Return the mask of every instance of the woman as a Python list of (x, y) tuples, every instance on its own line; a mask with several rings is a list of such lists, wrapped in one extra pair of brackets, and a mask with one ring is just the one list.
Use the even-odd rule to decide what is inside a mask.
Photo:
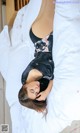
[(53, 82), (53, 76), (54, 64), (52, 59), (52, 55), (53, 37), (53, 11), (54, 7), (53, 2), (52, 0), (51, 1), (47, 0), (43, 0), (42, 3), (41, 9), (39, 14), (35, 21), (33, 23), (30, 29), (30, 34), (29, 34), (31, 39), (34, 44), (35, 50), (34, 57), (35, 57), (30, 63), (23, 73), (22, 76), (22, 83), (23, 85), (20, 91), (19, 90), (19, 95), (18, 95), (20, 103), (25, 106), (32, 109), (43, 112), (42, 111), (46, 108), (47, 102), (46, 104), (46, 99), (49, 93), (52, 88)]

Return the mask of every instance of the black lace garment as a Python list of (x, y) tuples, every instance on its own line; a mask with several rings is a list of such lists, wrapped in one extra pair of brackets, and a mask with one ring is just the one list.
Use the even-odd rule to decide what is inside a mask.
[(34, 35), (32, 31), (32, 29), (30, 29), (30, 37), (32, 41), (34, 44), (35, 50), (34, 55), (34, 59), (32, 60), (24, 71), (22, 75), (22, 79), (20, 80), (22, 80), (22, 84), (25, 84), (25, 82), (27, 79), (28, 75), (30, 71), (30, 70), (35, 69), (39, 70), (42, 74), (43, 75), (42, 78), (43, 79), (45, 80), (40, 80), (42, 81), (46, 80), (45, 79), (49, 81), (50, 79), (51, 81), (54, 77), (53, 73), (54, 71), (54, 63), (52, 58), (52, 54), (53, 40), (53, 32), (52, 32), (44, 38), (40, 38)]

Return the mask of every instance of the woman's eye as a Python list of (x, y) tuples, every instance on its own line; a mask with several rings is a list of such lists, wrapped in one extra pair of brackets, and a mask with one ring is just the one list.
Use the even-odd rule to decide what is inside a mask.
[(32, 89), (29, 91), (32, 93), (34, 93), (34, 90)]

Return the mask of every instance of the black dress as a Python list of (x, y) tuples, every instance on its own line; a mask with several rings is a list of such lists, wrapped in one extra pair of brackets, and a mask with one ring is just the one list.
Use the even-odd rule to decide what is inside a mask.
[[(52, 32), (44, 38), (40, 38), (35, 36), (32, 31), (32, 29), (30, 29), (30, 37), (32, 41), (34, 44), (35, 50), (34, 54), (34, 58), (29, 64), (22, 74), (22, 79), (21, 77), (22, 84), (25, 84), (26, 81), (29, 73), (32, 69), (36, 69), (40, 71), (42, 74), (43, 75), (41, 79), (39, 80), (41, 84), (45, 84), (46, 87), (51, 79), (52, 80), (54, 77), (53, 73), (54, 71), (54, 63), (52, 58), (52, 54), (53, 40), (53, 32)], [(44, 88), (43, 86), (42, 88)]]

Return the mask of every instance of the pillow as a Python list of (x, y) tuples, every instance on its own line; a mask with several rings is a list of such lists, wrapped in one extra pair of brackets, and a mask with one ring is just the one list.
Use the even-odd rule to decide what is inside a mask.
[(56, 78), (70, 78), (74, 77), (74, 78), (78, 76), (79, 78), (80, 74), (80, 62), (79, 64), (80, 56), (80, 45), (79, 41), (80, 31), (80, 11), (79, 4), (77, 3), (74, 4), (65, 2), (64, 4), (64, 0), (62, 0), (61, 3), (59, 3), (56, 1), (55, 15), (54, 24), (54, 42), (53, 55), (53, 59), (55, 63), (55, 74), (54, 74)]
[[(34, 47), (33, 43), (30, 43), (31, 45), (28, 44), (28, 41), (25, 45), (25, 42), (23, 45), (19, 45), (15, 47), (11, 47), (9, 52), (9, 56), (8, 61), (9, 62), (8, 67), (7, 75), (6, 84), (7, 82), (6, 87), (6, 97), (10, 106), (16, 102), (17, 100), (18, 102), (18, 92), (22, 85), (21, 81), (21, 77), (22, 73), (25, 69), (26, 67), (29, 63), (34, 57)], [(32, 44), (32, 48), (31, 46)]]
[[(53, 59), (55, 63), (54, 78), (54, 85), (51, 93), (49, 97), (50, 100), (48, 101), (54, 101), (54, 104), (50, 103), (51, 105), (49, 105), (51, 110), (52, 104), (58, 118), (65, 120), (63, 121), (69, 120), (73, 120), (80, 119), (80, 107), (79, 109), (80, 98), (79, 94), (80, 90), (80, 60), (80, 27), (80, 9), (78, 3), (74, 4), (70, 3), (66, 4), (68, 3), (62, 4), (64, 3), (58, 3), (56, 2), (55, 16), (54, 23), (54, 36), (53, 55)], [(63, 2), (64, 2), (64, 0), (60, 1)]]

